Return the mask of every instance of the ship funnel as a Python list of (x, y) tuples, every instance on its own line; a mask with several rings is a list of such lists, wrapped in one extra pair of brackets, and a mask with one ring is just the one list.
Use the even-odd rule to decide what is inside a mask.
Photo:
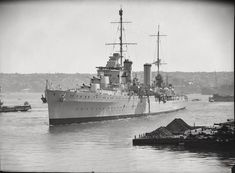
[(150, 86), (151, 84), (152, 75), (151, 74), (151, 64), (146, 64), (148, 63), (144, 64), (144, 86)]

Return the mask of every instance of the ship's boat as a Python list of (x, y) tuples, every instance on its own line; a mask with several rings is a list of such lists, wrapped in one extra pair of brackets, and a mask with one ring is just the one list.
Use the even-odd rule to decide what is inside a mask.
[[(158, 54), (157, 61), (149, 64), (144, 64), (144, 83), (140, 83), (137, 77), (132, 78), (132, 61), (125, 59), (123, 63), (123, 45), (129, 45), (134, 43), (123, 43), (122, 39), (123, 25), (122, 17), (123, 13), (122, 9), (119, 10), (120, 22), (115, 22), (120, 24), (120, 32), (119, 43), (109, 43), (108, 45), (120, 45), (120, 51), (112, 54), (107, 62), (106, 66), (97, 67), (97, 76), (92, 77), (89, 85), (84, 84), (79, 88), (66, 90), (60, 89), (54, 89), (47, 80), (45, 94), (48, 105), (49, 119), (49, 125), (73, 123), (77, 123), (95, 121), (115, 119), (141, 116), (146, 115), (150, 115), (175, 111), (180, 110), (185, 108), (184, 103), (186, 97), (175, 94), (174, 88), (171, 84), (167, 85), (163, 82), (163, 78), (159, 72), (160, 59)], [(151, 73), (152, 63), (158, 66), (158, 74), (153, 82), (152, 80)], [(158, 29), (157, 39), (158, 37), (158, 45), (160, 35)]]

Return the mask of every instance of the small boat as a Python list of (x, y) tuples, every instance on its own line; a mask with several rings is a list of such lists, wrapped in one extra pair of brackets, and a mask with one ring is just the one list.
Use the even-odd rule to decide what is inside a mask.
[[(31, 110), (31, 105), (26, 101), (25, 100), (24, 105), (10, 106), (3, 106), (3, 102), (0, 97), (0, 113), (3, 112), (16, 112), (20, 111), (24, 112), (29, 110), (30, 108)], [(0, 94), (1, 92), (1, 85), (0, 87)], [(19, 101), (19, 98), (18, 99)]]
[(224, 95), (214, 94), (210, 97), (209, 98), (209, 102), (234, 102), (234, 96), (230, 95)]
[(31, 110), (31, 105), (29, 105), (29, 103), (27, 101), (23, 104), (25, 105), (11, 106), (2, 106), (3, 104), (3, 102), (1, 102), (0, 107), (0, 113), (3, 112), (19, 112), (17, 111), (25, 112), (29, 110), (30, 108)]

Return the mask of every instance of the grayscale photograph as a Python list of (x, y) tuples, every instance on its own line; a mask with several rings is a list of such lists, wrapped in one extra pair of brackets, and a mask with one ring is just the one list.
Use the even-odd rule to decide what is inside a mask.
[(234, 3), (229, 1), (195, 0), (89, 0), (18, 0), (0, 1), (0, 171), (17, 172), (127, 172), (224, 173), (235, 172), (234, 98)]

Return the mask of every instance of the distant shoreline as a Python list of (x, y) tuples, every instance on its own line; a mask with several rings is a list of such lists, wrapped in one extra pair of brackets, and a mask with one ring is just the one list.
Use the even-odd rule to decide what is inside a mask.
[[(29, 75), (40, 74), (38, 75), (42, 74), (40, 75), (47, 74), (59, 74), (72, 75), (76, 74), (87, 75), (96, 75), (96, 73), (81, 73), (77, 72), (71, 73), (62, 72), (46, 73), (46, 72), (44, 73), (40, 72), (39, 74), (38, 72), (32, 73), (21, 73), (17, 72), (11, 73), (0, 72), (0, 74), (13, 75), (11, 74), (20, 75)], [(162, 73), (216, 73), (214, 72), (219, 73), (234, 73), (234, 71), (193, 71), (189, 72), (183, 71), (169, 71), (167, 72), (163, 71), (159, 71)], [(143, 71), (134, 71), (131, 73), (143, 73)], [(155, 73), (155, 71), (151, 71), (154, 73)]]
[[(34, 73), (30, 74), (8, 73), (0, 73), (0, 86), (2, 90), (1, 92), (24, 92), (24, 90), (29, 90), (29, 92), (44, 92), (46, 84), (46, 79), (53, 83), (54, 87), (60, 85), (62, 89), (76, 88), (80, 87), (83, 83), (88, 84), (90, 83), (90, 79), (97, 74), (79, 73), (68, 74), (66, 73)], [(174, 86), (176, 91), (181, 94), (202, 93), (202, 90), (207, 91), (214, 91), (214, 87), (220, 87), (225, 88), (232, 91), (234, 87), (234, 72), (174, 72), (161, 72), (164, 79), (168, 78), (168, 83), (170, 83)], [(132, 77), (137, 76), (140, 82), (143, 82), (143, 71), (139, 72), (133, 72)], [(152, 80), (156, 76), (156, 72), (154, 70), (152, 73)]]

